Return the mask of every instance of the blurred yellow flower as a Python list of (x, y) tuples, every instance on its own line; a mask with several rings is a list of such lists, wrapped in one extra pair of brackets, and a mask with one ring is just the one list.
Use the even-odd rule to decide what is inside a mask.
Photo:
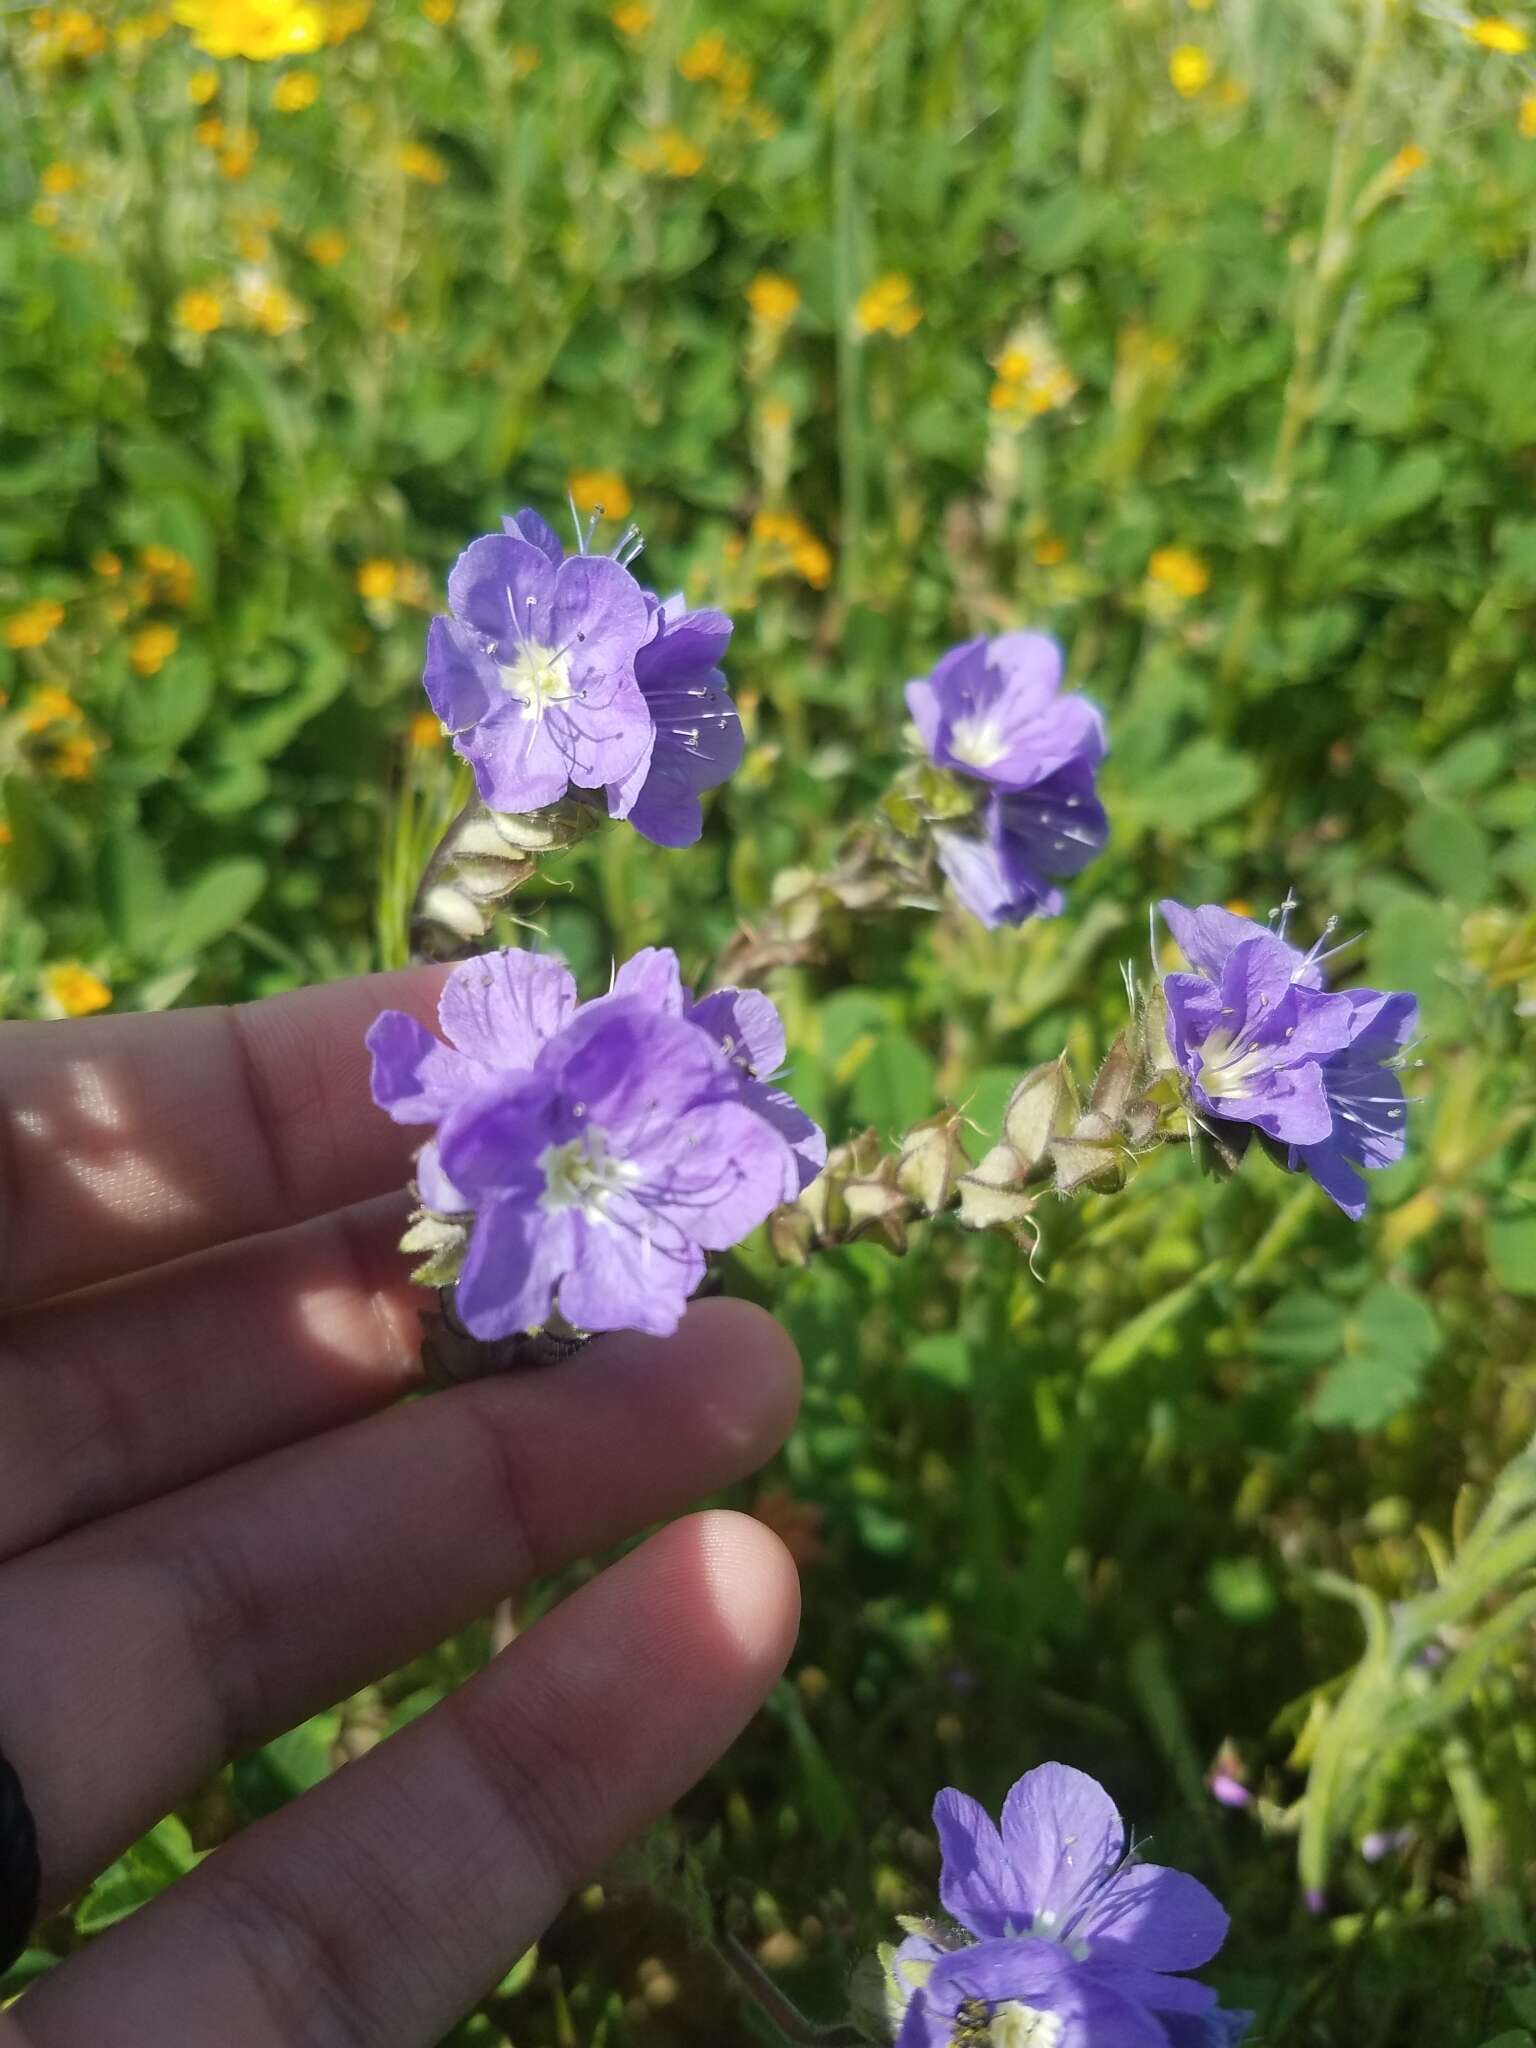
[(317, 102), (320, 90), (320, 81), (316, 73), (300, 70), (287, 73), (278, 80), (273, 95), (273, 106), (278, 112), (291, 113), (306, 110)]
[(43, 645), (64, 619), (63, 605), (51, 599), (37, 601), (10, 615), (5, 624), (4, 633), (7, 646), (14, 650), (27, 649)]
[(324, 229), (316, 232), (309, 237), (305, 245), (306, 252), (312, 261), (322, 267), (333, 267), (341, 262), (347, 251), (347, 240), (338, 230)]
[(758, 551), (756, 574), (763, 579), (786, 573), (797, 574), (815, 589), (825, 588), (831, 578), (832, 558), (826, 546), (797, 515), (791, 512), (760, 511), (752, 521), (751, 538)]
[(678, 62), (678, 70), (685, 79), (694, 82), (720, 77), (728, 61), (729, 54), (725, 37), (718, 32), (710, 32), (699, 37), (685, 50)]
[(861, 294), (855, 305), (855, 324), (862, 333), (886, 332), (898, 338), (911, 333), (920, 322), (922, 314), (914, 299), (911, 280), (902, 273), (890, 273), (881, 277)]
[(107, 47), (106, 29), (83, 8), (71, 7), (54, 11), (43, 9), (33, 16), (33, 24), (42, 28), (44, 35), (42, 54), (45, 62), (58, 63), (74, 60), (84, 60), (99, 54)]
[(206, 335), (215, 331), (223, 324), (223, 307), (219, 295), (211, 289), (196, 287), (183, 292), (175, 303), (173, 317), (177, 325), (195, 334)]
[(0, 820), (0, 846), (7, 846), (13, 843), (14, 835), (11, 825), (5, 820)]
[(57, 160), (45, 167), (41, 174), (40, 185), (42, 191), (51, 196), (61, 196), (77, 189), (81, 182), (79, 173), (73, 165)]
[(447, 180), (448, 168), (446, 162), (436, 151), (420, 141), (413, 140), (400, 147), (397, 161), (401, 170), (411, 179), (434, 186), (440, 186)]
[(1426, 166), (1430, 160), (1426, 151), (1416, 144), (1410, 143), (1401, 147), (1391, 160), (1387, 168), (1387, 175), (1393, 183), (1402, 183)]
[(121, 576), (123, 567), (121, 559), (114, 551), (102, 549), (97, 551), (91, 556), (90, 565), (94, 573), (105, 580), (115, 580)]
[(421, 0), (420, 11), (426, 20), (434, 26), (447, 26), (454, 18), (456, 11), (456, 0)]
[(408, 742), (413, 751), (423, 751), (440, 746), (445, 736), (443, 726), (435, 714), (428, 710), (420, 710), (413, 715), (408, 728)]
[(218, 116), (209, 116), (194, 127), (194, 135), (199, 144), (211, 150), (216, 150), (222, 146), (225, 138), (224, 122)]
[(248, 323), (270, 337), (280, 337), (303, 325), (309, 317), (306, 309), (278, 283), (258, 269), (249, 269), (241, 272), (236, 281), (235, 294), (239, 311)]
[(614, 471), (600, 469), (573, 473), (567, 479), (567, 488), (571, 499), (579, 512), (600, 513), (607, 518), (621, 520), (627, 517), (633, 506), (632, 495), (623, 478)]
[(95, 974), (77, 962), (55, 964), (44, 969), (40, 980), (50, 1007), (65, 1017), (79, 1018), (107, 1008), (113, 1000), (111, 988)]
[(234, 182), (241, 180), (248, 174), (256, 152), (257, 138), (253, 131), (245, 131), (232, 140), (230, 145), (219, 154), (218, 165), (220, 173), (225, 179)]
[(536, 45), (523, 42), (513, 44), (510, 54), (513, 80), (523, 80), (530, 76), (539, 68), (540, 52)]
[(30, 735), (41, 734), (60, 724), (69, 725), (81, 722), (82, 713), (67, 691), (49, 684), (33, 692), (22, 715), (21, 724), (23, 732)]
[(801, 302), (801, 294), (794, 282), (781, 274), (760, 271), (752, 280), (747, 288), (746, 296), (753, 315), (767, 327), (782, 328), (792, 320)]
[(623, 35), (633, 40), (641, 38), (648, 30), (654, 18), (653, 9), (642, 0), (622, 0), (622, 4), (616, 6), (611, 10), (610, 19), (614, 27)]
[(1064, 540), (1054, 535), (1044, 535), (1036, 542), (1033, 549), (1033, 558), (1039, 566), (1048, 568), (1058, 566), (1066, 559), (1068, 550)]
[(130, 664), (140, 676), (147, 678), (156, 675), (180, 644), (177, 629), (165, 623), (156, 622), (143, 626), (132, 638), (129, 645)]
[(183, 610), (191, 603), (195, 588), (195, 571), (187, 556), (174, 549), (159, 543), (152, 543), (139, 550), (138, 564), (151, 583), (151, 596)]
[(1525, 94), (1520, 103), (1517, 120), (1518, 131), (1521, 136), (1527, 139), (1536, 138), (1536, 92)]
[(996, 377), (989, 394), (990, 410), (1005, 416), (1015, 425), (1067, 405), (1075, 395), (1079, 385), (1044, 327), (1036, 321), (1025, 321), (1015, 328), (995, 363)]
[(203, 68), (192, 73), (187, 80), (186, 89), (187, 99), (195, 106), (205, 106), (217, 96), (220, 84), (219, 73), (209, 68)]
[(337, 45), (363, 28), (371, 17), (372, 0), (328, 0), (324, 13), (324, 37), (328, 44)]
[(1180, 96), (1191, 97), (1198, 95), (1210, 82), (1214, 69), (1211, 57), (1205, 49), (1196, 44), (1184, 44), (1174, 49), (1169, 62), (1169, 79)]
[(1486, 50), (1500, 54), (1519, 55), (1530, 49), (1530, 34), (1511, 20), (1499, 17), (1486, 17), (1464, 24), (1464, 32), (1469, 39)]
[(81, 733), (68, 736), (60, 742), (52, 762), (53, 771), (61, 780), (85, 780), (91, 774), (99, 748), (98, 741), (88, 734)]
[(394, 561), (384, 558), (371, 558), (360, 565), (356, 573), (355, 584), (358, 594), (367, 601), (387, 602), (395, 596), (399, 580), (399, 568)]
[(158, 39), (167, 33), (172, 25), (170, 14), (161, 8), (139, 16), (131, 16), (123, 20), (114, 30), (114, 37), (120, 48), (131, 49), (142, 43)]
[(717, 76), (722, 101), (728, 107), (738, 109), (745, 106), (755, 77), (753, 66), (746, 59), (733, 56), (726, 61)]
[(257, 61), (269, 61), (315, 50), (325, 38), (326, 26), (320, 8), (303, 0), (175, 0), (174, 18), (189, 30), (197, 47), (216, 59), (242, 57)]
[(1209, 567), (1201, 556), (1184, 546), (1171, 544), (1155, 549), (1148, 561), (1147, 574), (1151, 581), (1181, 599), (1195, 599), (1207, 590), (1210, 580)]

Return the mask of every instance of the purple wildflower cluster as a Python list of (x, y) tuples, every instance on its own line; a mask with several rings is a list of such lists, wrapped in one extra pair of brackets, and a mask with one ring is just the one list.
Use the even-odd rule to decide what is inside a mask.
[(638, 537), (628, 534), (617, 556), (566, 553), (558, 536), (536, 513), (528, 509), (504, 520), (504, 532), (478, 538), (462, 553), (448, 581), (449, 614), (432, 621), (423, 680), (428, 699), (474, 773), (481, 799), (495, 812), (524, 813), (557, 802), (570, 790), (603, 794), (611, 817), (629, 820), (647, 839), (672, 848), (694, 843), (702, 829), (701, 793), (725, 781), (742, 759), (743, 736), (719, 666), (732, 632), (730, 620), (716, 610), (687, 611), (679, 596), (662, 602), (629, 573)]
[(1169, 1046), (1184, 1076), (1193, 1113), (1236, 1126), (1239, 1146), (1254, 1132), (1286, 1170), (1307, 1172), (1354, 1221), (1364, 1215), (1368, 1189), (1357, 1168), (1382, 1168), (1401, 1158), (1405, 1143), (1405, 1095), (1395, 1067), (1418, 1029), (1418, 1008), (1412, 995), (1364, 989), (1327, 993), (1323, 971), (1326, 938), (1305, 954), (1285, 939), (1289, 902), (1271, 929), (1212, 904), (1192, 910), (1166, 900), (1159, 906), (1192, 971), (1164, 977)]
[(456, 1307), (472, 1335), (491, 1340), (540, 1327), (556, 1312), (580, 1331), (635, 1329), (670, 1335), (705, 1271), (705, 1252), (730, 1248), (813, 1179), (826, 1158), (823, 1133), (770, 1078), (783, 1061), (784, 1035), (772, 1001), (755, 991), (723, 989), (697, 1000), (683, 984), (673, 952), (647, 948), (618, 969), (609, 995), (581, 1005), (572, 975), (560, 960), (511, 949), (475, 957), (452, 970), (440, 997), (439, 1020), (446, 1044), (405, 1012), (385, 1011), (368, 1031), (375, 1101), (398, 1122), (437, 1126), (418, 1159), (417, 1188), (425, 1208), (440, 1215), (473, 1215)]
[(1077, 694), (1059, 694), (1064, 662), (1057, 642), (1039, 633), (1015, 632), (994, 639), (976, 638), (946, 652), (928, 678), (908, 683), (905, 699), (924, 746), (937, 766), (983, 785), (978, 830), (943, 827), (936, 834), (939, 862), (963, 905), (989, 927), (1021, 923), (1031, 915), (1055, 916), (1065, 898), (1051, 878), (1075, 875), (1104, 848), (1108, 822), (1095, 791), (1095, 772), (1107, 749), (1104, 722), (1096, 707)]
[(954, 1925), (935, 1924), (908, 1934), (888, 1963), (900, 2048), (949, 2048), (972, 2041), (996, 2048), (1237, 2048), (1252, 2016), (1219, 2009), (1215, 1991), (1183, 1974), (1208, 1962), (1226, 1939), (1228, 1916), (1206, 1887), (1182, 1872), (1138, 1861), (1113, 1802), (1092, 1777), (1054, 1762), (1027, 1772), (1007, 1794), (1000, 1830), (977, 1803), (954, 1789), (940, 1793), (933, 1811), (943, 1857), (939, 1896)]

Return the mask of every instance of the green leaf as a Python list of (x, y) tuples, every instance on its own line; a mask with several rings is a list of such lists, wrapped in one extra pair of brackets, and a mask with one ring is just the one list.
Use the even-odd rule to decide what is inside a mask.
[(128, 954), (148, 960), (156, 956), (166, 926), (170, 901), (159, 849), (139, 826), (123, 825), (110, 832), (104, 841), (97, 861), (97, 888), (102, 915), (114, 939)]
[(340, 1715), (333, 1710), (311, 1718), (233, 1766), (234, 1795), (249, 1818), (261, 1818), (322, 1781), (332, 1772), (331, 1752), (340, 1730)]
[(1165, 765), (1142, 779), (1127, 795), (1134, 814), (1150, 828), (1184, 836), (1246, 804), (1258, 788), (1258, 773), (1251, 760), (1213, 738), (1201, 738), (1186, 746)]
[(1387, 1282), (1368, 1291), (1345, 1327), (1345, 1358), (1324, 1375), (1313, 1395), (1309, 1410), (1316, 1423), (1364, 1431), (1376, 1430), (1413, 1403), (1420, 1392), (1429, 1367), (1441, 1345), (1441, 1332), (1433, 1310), (1425, 1300)]
[(854, 1078), (850, 1102), (855, 1118), (862, 1123), (872, 1124), (884, 1136), (893, 1136), (929, 1113), (934, 1105), (935, 1064), (926, 1052), (902, 1033), (886, 1030), (877, 1039)]
[(42, 897), (52, 879), (56, 861), (56, 850), (46, 808), (35, 785), (23, 775), (9, 775), (4, 780), (4, 818), (12, 837), (0, 863), (6, 889), (28, 901)]
[(972, 1367), (968, 1343), (959, 1332), (947, 1331), (919, 1337), (903, 1347), (899, 1353), (900, 1361), (905, 1367), (956, 1391), (965, 1391), (972, 1384)]
[(114, 1923), (158, 1894), (192, 1869), (197, 1859), (186, 1826), (173, 1814), (163, 1820), (97, 1878), (75, 1912), (75, 1923), (82, 1933), (96, 1933)]
[(1335, 1358), (1343, 1342), (1345, 1322), (1343, 1313), (1336, 1303), (1314, 1290), (1298, 1289), (1280, 1298), (1263, 1318), (1255, 1335), (1254, 1348), (1260, 1356), (1278, 1364), (1312, 1368)]
[(1463, 903), (1474, 903), (1487, 896), (1490, 874), (1490, 858), (1488, 837), (1463, 809), (1431, 803), (1418, 810), (1410, 820), (1404, 836), (1405, 849), (1417, 870), (1439, 891)]
[(267, 874), (263, 863), (253, 858), (236, 856), (214, 863), (178, 898), (170, 924), (168, 947), (175, 958), (199, 952), (248, 915), (266, 887)]
[(1536, 1211), (1495, 1216), (1488, 1222), (1486, 1236), (1489, 1267), (1498, 1284), (1509, 1291), (1527, 1297), (1536, 1297)]

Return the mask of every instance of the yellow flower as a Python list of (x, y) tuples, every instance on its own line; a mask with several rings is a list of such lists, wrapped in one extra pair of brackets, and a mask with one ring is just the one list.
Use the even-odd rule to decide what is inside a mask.
[(0, 819), (0, 846), (7, 846), (13, 843), (14, 833), (8, 821)]
[(540, 61), (540, 53), (536, 45), (526, 43), (515, 43), (510, 52), (512, 75), (514, 79), (520, 81), (532, 75), (538, 68)]
[(373, 0), (329, 0), (324, 19), (325, 42), (332, 45), (338, 44), (363, 28), (371, 16)]
[(231, 142), (230, 146), (219, 154), (218, 163), (220, 174), (229, 181), (239, 181), (247, 175), (253, 161), (257, 146), (257, 138), (253, 132), (246, 131)]
[(253, 269), (242, 272), (236, 282), (236, 298), (241, 314), (253, 326), (270, 337), (281, 337), (303, 324), (309, 318), (305, 308), (281, 286), (261, 271)]
[(1214, 69), (1211, 57), (1205, 49), (1196, 44), (1182, 44), (1174, 50), (1169, 60), (1169, 79), (1180, 96), (1191, 97), (1198, 95), (1210, 82)]
[(187, 99), (195, 106), (204, 106), (216, 97), (220, 86), (219, 73), (209, 68), (202, 68), (189, 75), (186, 86)]
[(441, 745), (444, 737), (444, 729), (435, 714), (428, 710), (420, 710), (413, 715), (408, 730), (408, 742), (413, 751), (424, 751)]
[(720, 77), (728, 60), (728, 50), (724, 36), (717, 32), (710, 32), (700, 37), (683, 53), (678, 64), (679, 71), (686, 80), (696, 82)]
[(21, 724), (23, 732), (29, 735), (39, 735), (60, 724), (69, 725), (79, 723), (82, 717), (80, 709), (66, 691), (49, 684), (33, 692), (22, 715)]
[(225, 138), (224, 122), (218, 116), (211, 116), (195, 125), (194, 134), (199, 144), (211, 150), (216, 150), (222, 146)]
[(1536, 92), (1525, 94), (1520, 103), (1517, 120), (1518, 132), (1525, 139), (1536, 139)]
[(456, 0), (421, 0), (420, 11), (431, 25), (442, 27), (447, 26), (453, 20), (456, 10)]
[(694, 176), (704, 166), (704, 154), (700, 146), (674, 127), (662, 131), (657, 140), (661, 167), (670, 177), (687, 178)]
[(167, 624), (156, 622), (144, 626), (132, 637), (129, 647), (129, 657), (132, 666), (139, 675), (146, 678), (155, 676), (179, 645), (179, 634), (175, 628)]
[(653, 18), (653, 9), (642, 0), (622, 0), (622, 4), (615, 6), (611, 11), (610, 20), (619, 33), (634, 41), (643, 37), (651, 25)]
[(107, 1008), (113, 1000), (111, 988), (96, 975), (77, 962), (55, 964), (43, 970), (42, 983), (49, 1004), (65, 1017), (79, 1018)]
[(153, 543), (139, 550), (139, 565), (152, 584), (150, 595), (183, 610), (191, 603), (195, 588), (195, 572), (189, 559), (177, 550), (157, 543)]
[(921, 320), (921, 312), (914, 301), (910, 279), (899, 273), (891, 273), (880, 278), (860, 295), (855, 308), (855, 325), (864, 333), (887, 332), (899, 338), (909, 334)]
[(611, 470), (594, 470), (572, 473), (567, 480), (568, 493), (579, 512), (598, 513), (615, 520), (624, 520), (633, 507), (633, 496), (621, 476)]
[(333, 267), (341, 262), (346, 253), (348, 245), (344, 236), (334, 229), (318, 230), (307, 239), (305, 246), (306, 252), (312, 261), (322, 267)]
[(782, 328), (793, 319), (801, 300), (800, 291), (793, 281), (777, 273), (761, 272), (752, 279), (746, 294), (753, 315), (767, 327)]
[(48, 165), (41, 174), (40, 185), (43, 192), (51, 196), (61, 196), (76, 190), (81, 182), (79, 172), (70, 164), (59, 160)]
[(1530, 35), (1516, 23), (1500, 17), (1485, 17), (1464, 25), (1464, 32), (1470, 40), (1486, 50), (1500, 54), (1521, 55), (1530, 48)]
[(107, 581), (115, 580), (121, 576), (123, 567), (121, 559), (115, 552), (108, 550), (100, 550), (92, 554), (90, 565), (95, 574)]
[(361, 564), (356, 573), (355, 584), (359, 595), (367, 601), (388, 601), (395, 596), (399, 578), (398, 566), (394, 561), (383, 558), (372, 558)]
[(15, 651), (43, 645), (64, 619), (64, 609), (57, 601), (47, 599), (36, 601), (6, 619), (4, 632), (7, 646)]
[(53, 770), (61, 780), (85, 780), (91, 774), (99, 747), (98, 742), (88, 734), (81, 733), (69, 736), (60, 742), (52, 763)]
[(303, 111), (315, 104), (320, 92), (320, 81), (316, 73), (300, 70), (287, 73), (279, 79), (273, 93), (273, 106), (278, 112), (289, 113)]
[[(45, 56), (49, 61), (60, 62), (75, 59), (84, 60), (99, 54), (106, 48), (108, 39), (104, 27), (83, 9), (72, 7), (53, 13), (48, 9), (40, 10), (47, 37)], [(38, 24), (38, 15), (33, 15), (34, 24)]]
[(413, 140), (402, 146), (398, 154), (399, 168), (411, 179), (434, 186), (441, 186), (446, 180), (449, 171), (445, 160), (426, 144)]
[(170, 15), (162, 10), (155, 10), (141, 16), (129, 17), (120, 23), (114, 31), (115, 40), (121, 48), (130, 49), (146, 42), (156, 40), (166, 34), (172, 25)]
[(765, 511), (755, 514), (752, 524), (752, 539), (759, 552), (756, 572), (760, 579), (793, 572), (816, 589), (825, 588), (831, 578), (832, 560), (826, 545), (793, 513)]
[(728, 107), (738, 109), (746, 104), (755, 75), (752, 65), (744, 58), (731, 56), (721, 68), (718, 79), (722, 101)]
[(1417, 144), (1409, 143), (1400, 148), (1388, 166), (1388, 174), (1394, 182), (1402, 183), (1428, 164), (1430, 160), (1427, 153)]
[(1210, 572), (1207, 563), (1195, 552), (1180, 545), (1166, 545), (1155, 550), (1148, 561), (1147, 574), (1151, 580), (1181, 599), (1191, 599), (1201, 596), (1209, 586)]
[(216, 331), (223, 323), (223, 306), (217, 293), (207, 288), (192, 288), (182, 293), (175, 305), (173, 316), (177, 325), (195, 334), (206, 335)]
[(319, 47), (326, 34), (326, 21), (318, 7), (303, 0), (176, 0), (173, 10), (176, 20), (188, 28), (198, 48), (216, 59), (243, 57), (259, 62), (308, 53)]

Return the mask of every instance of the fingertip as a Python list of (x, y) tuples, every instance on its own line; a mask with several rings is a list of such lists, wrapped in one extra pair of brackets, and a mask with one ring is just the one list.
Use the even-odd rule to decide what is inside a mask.
[(708, 1365), (722, 1394), (730, 1398), (730, 1415), (743, 1446), (754, 1453), (753, 1462), (760, 1462), (781, 1448), (797, 1421), (802, 1389), (802, 1370), (798, 1352), (783, 1325), (767, 1311), (748, 1301), (718, 1297), (691, 1304), (677, 1338)]
[(800, 1619), (800, 1587), (797, 1569), (784, 1543), (765, 1524), (745, 1514), (723, 1509), (706, 1511), (678, 1526), (690, 1530), (697, 1548), (701, 1577), (722, 1636), (734, 1651), (744, 1676), (749, 1674), (764, 1690), (780, 1675), (794, 1647)]

